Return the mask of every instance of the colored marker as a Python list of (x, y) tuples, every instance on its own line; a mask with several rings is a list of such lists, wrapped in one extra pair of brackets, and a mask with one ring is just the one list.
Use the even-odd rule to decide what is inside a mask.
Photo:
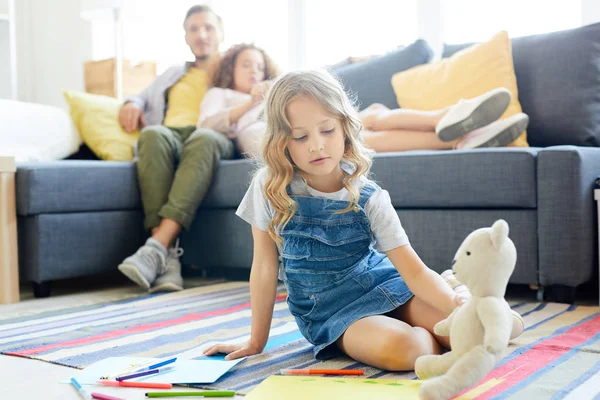
[(129, 375), (121, 376), (116, 378), (117, 381), (122, 381), (139, 377), (155, 374), (165, 372), (174, 368), (175, 367), (170, 367), (158, 368), (156, 369), (134, 373)]
[(132, 387), (154, 389), (171, 389), (173, 385), (170, 383), (153, 383), (149, 382), (127, 381), (120, 381), (102, 380), (98, 380), (97, 384), (108, 386), (125, 387)]
[(87, 400), (91, 398), (89, 394), (85, 391), (77, 380), (73, 377), (71, 377), (70, 380), (73, 385), (78, 391), (83, 398)]
[(116, 380), (118, 381), (122, 381), (139, 377), (155, 374), (159, 372), (159, 369), (154, 369), (156, 370), (152, 370), (140, 372), (122, 376), (117, 377)]
[(130, 364), (127, 368), (123, 369), (118, 372), (114, 372), (105, 376), (100, 377), (100, 379), (110, 379), (115, 377), (118, 376), (135, 372), (139, 370), (152, 364), (156, 360), (150, 359), (152, 360), (148, 360), (132, 364)]
[(177, 359), (176, 357), (162, 362), (157, 363), (146, 368), (149, 370), (156, 369), (171, 363), (175, 362)]
[(151, 392), (145, 393), (146, 397), (152, 398), (167, 397), (234, 397), (237, 393), (234, 391), (218, 391), (206, 391), (184, 392)]
[(279, 371), (281, 375), (364, 375), (364, 370), (335, 370), (313, 369), (283, 369)]
[(155, 363), (155, 359), (148, 360), (132, 364), (131, 364), (125, 369), (121, 370), (116, 373), (112, 373), (99, 378), (103, 380), (108, 380), (113, 379), (119, 376), (126, 375), (149, 370), (152, 370), (171, 363), (175, 362), (177, 359), (177, 357)]
[(91, 395), (93, 399), (106, 400), (126, 400), (121, 398), (120, 398), (103, 394), (94, 392)]

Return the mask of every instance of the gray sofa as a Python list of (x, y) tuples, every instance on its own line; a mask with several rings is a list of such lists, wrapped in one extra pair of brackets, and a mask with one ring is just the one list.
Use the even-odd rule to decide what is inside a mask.
[[(572, 302), (575, 288), (594, 279), (598, 272), (597, 221), (592, 191), (595, 179), (600, 171), (600, 24), (573, 30), (513, 40), (513, 51), (522, 107), (531, 117), (528, 138), (532, 148), (507, 148), (441, 152), (429, 151), (377, 154), (372, 175), (388, 191), (416, 251), (430, 267), (438, 271), (448, 268), (458, 246), (469, 232), (501, 218), (508, 221), (518, 253), (517, 267), (510, 283), (539, 285), (549, 300)], [(145, 240), (146, 234), (142, 229), (143, 215), (137, 183), (135, 163), (108, 162), (93, 160), (63, 160), (49, 163), (21, 163), (17, 170), (17, 199), (20, 266), (21, 278), (33, 282), (37, 296), (48, 295), (50, 281), (113, 271), (122, 259), (135, 251)], [(182, 233), (183, 263), (214, 271), (250, 267), (252, 258), (251, 228), (234, 214), (251, 178), (252, 164), (246, 159), (222, 161), (208, 196), (202, 204), (190, 231)], [(345, 66), (335, 71), (363, 108), (374, 101), (389, 103), (394, 99), (389, 81), (393, 72), (426, 62), (432, 53), (425, 42), (419, 41), (408, 47), (362, 64)], [(445, 53), (449, 54), (463, 46), (446, 46)], [(567, 56), (578, 63), (566, 63)]]

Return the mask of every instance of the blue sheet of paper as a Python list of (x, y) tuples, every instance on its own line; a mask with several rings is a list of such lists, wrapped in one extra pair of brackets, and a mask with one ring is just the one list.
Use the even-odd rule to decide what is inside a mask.
[[(215, 382), (223, 375), (240, 362), (244, 360), (244, 358), (231, 361), (226, 361), (221, 357), (205, 357), (205, 358), (194, 360), (178, 360), (174, 363), (169, 365), (175, 367), (165, 372), (137, 378), (130, 381), (162, 383), (201, 383), (206, 384)], [(112, 373), (122, 370), (134, 363), (147, 360), (151, 360), (151, 358), (134, 357), (110, 357), (95, 363), (82, 370), (75, 372), (72, 376), (76, 378), (81, 384), (96, 384), (100, 377)], [(61, 383), (69, 383), (69, 381), (65, 381)]]

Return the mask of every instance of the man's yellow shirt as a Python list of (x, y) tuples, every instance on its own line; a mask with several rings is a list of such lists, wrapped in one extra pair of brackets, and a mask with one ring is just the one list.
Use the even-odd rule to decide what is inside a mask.
[(169, 89), (168, 96), (168, 104), (165, 117), (163, 124), (170, 127), (180, 127), (192, 125), (196, 125), (199, 115), (201, 103), (208, 87), (208, 75), (205, 70), (194, 67), (191, 67), (179, 81)]

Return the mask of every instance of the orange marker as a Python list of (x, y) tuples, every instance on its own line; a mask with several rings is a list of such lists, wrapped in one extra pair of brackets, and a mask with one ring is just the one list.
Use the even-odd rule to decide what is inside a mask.
[(281, 375), (364, 375), (364, 370), (335, 370), (313, 369), (283, 369), (279, 371)]
[(148, 388), (153, 389), (171, 389), (173, 384), (169, 383), (153, 383), (149, 382), (127, 381), (117, 381), (103, 380), (99, 380), (97, 383), (101, 385), (111, 386), (126, 387)]

